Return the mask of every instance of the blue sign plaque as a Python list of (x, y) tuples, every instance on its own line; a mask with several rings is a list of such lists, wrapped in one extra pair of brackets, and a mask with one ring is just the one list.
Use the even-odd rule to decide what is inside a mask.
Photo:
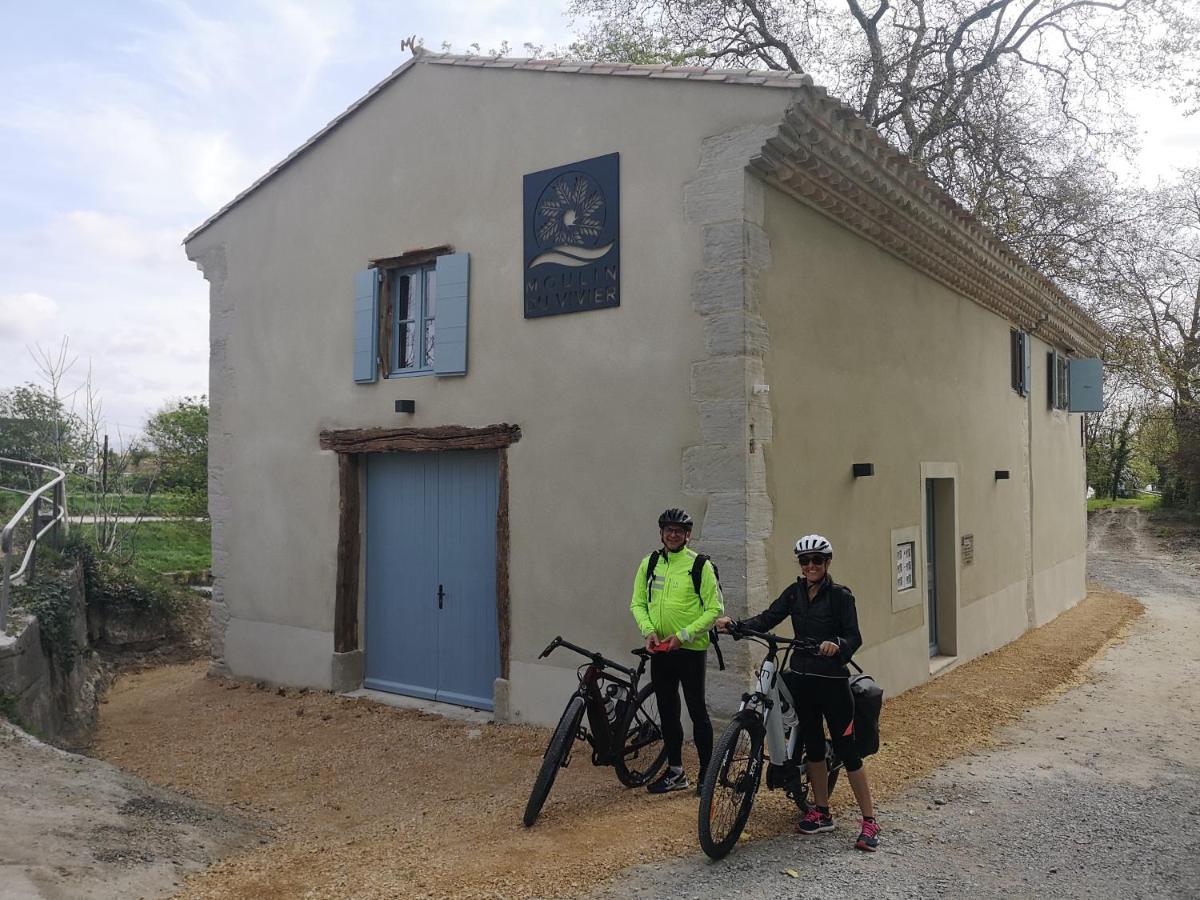
[(523, 295), (525, 319), (620, 306), (619, 231), (619, 152), (525, 175), (523, 195), (524, 237)]

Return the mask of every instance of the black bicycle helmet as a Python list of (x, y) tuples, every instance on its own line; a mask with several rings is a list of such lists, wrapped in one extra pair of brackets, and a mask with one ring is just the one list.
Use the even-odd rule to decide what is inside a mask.
[(669, 525), (675, 525), (683, 527), (690, 532), (695, 524), (689, 514), (684, 510), (680, 508), (668, 508), (658, 517), (658, 527), (661, 529)]

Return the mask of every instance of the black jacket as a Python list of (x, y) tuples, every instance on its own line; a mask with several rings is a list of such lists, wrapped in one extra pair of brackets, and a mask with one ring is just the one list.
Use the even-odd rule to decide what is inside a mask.
[(739, 624), (756, 631), (770, 631), (790, 615), (795, 638), (819, 641), (831, 641), (837, 643), (841, 651), (835, 656), (821, 657), (798, 651), (791, 654), (790, 667), (793, 672), (837, 676), (849, 676), (845, 664), (863, 643), (858, 625), (854, 595), (847, 587), (834, 583), (827, 575), (816, 596), (809, 601), (805, 581), (802, 576), (786, 588), (768, 609), (757, 615), (744, 620)]

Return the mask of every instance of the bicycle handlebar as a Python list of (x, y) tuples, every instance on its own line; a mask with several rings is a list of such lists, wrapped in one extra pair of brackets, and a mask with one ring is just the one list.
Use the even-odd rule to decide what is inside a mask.
[(565, 640), (560, 636), (556, 636), (539, 656), (539, 659), (545, 658), (558, 647), (564, 647), (591, 659), (594, 664), (601, 666), (615, 669), (631, 677), (635, 674), (633, 670), (606, 658), (600, 653), (585, 649)]
[[(766, 642), (775, 652), (782, 646), (788, 646), (794, 651), (807, 651), (816, 656), (820, 656), (819, 649), (821, 642), (810, 639), (785, 638), (769, 633), (760, 632), (746, 628), (738, 623), (733, 623), (729, 633), (734, 640), (745, 638), (751, 638)], [(852, 658), (844, 662), (851, 666), (861, 674), (863, 670)]]
[(820, 643), (811, 639), (802, 639), (782, 637), (769, 632), (759, 632), (734, 622), (729, 633), (734, 640), (749, 638), (757, 639), (778, 647), (785, 645), (789, 646), (794, 650), (806, 650), (814, 652), (819, 649)]

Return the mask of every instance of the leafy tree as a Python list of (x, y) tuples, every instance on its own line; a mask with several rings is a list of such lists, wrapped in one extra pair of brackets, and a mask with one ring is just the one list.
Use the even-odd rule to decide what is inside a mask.
[(27, 384), (0, 391), (0, 456), (55, 466), (68, 464), (79, 454), (84, 423), (76, 415), (64, 408), (63, 403), (52, 393), (34, 384)]
[(195, 397), (188, 396), (169, 404), (151, 417), (146, 424), (145, 437), (157, 452), (160, 468), (159, 483), (161, 487), (191, 494), (199, 508), (207, 508), (208, 405), (206, 396)]

